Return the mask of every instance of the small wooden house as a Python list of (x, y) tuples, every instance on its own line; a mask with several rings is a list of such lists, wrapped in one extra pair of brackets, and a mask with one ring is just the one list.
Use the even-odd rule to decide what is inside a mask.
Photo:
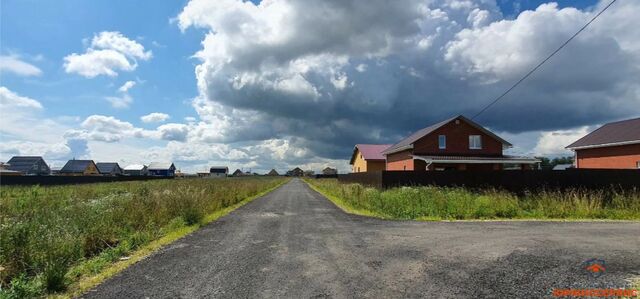
[(239, 169), (237, 169), (233, 172), (232, 176), (234, 177), (238, 177), (243, 176), (246, 174)]
[(3, 166), (10, 172), (17, 172), (23, 175), (50, 175), (50, 169), (42, 157), (38, 156), (14, 156)]
[(279, 176), (279, 173), (274, 169), (273, 169), (266, 175), (271, 176)]
[(96, 165), (93, 160), (69, 160), (63, 167), (60, 171), (61, 175), (87, 176), (95, 175), (99, 175), (100, 173)]
[(122, 175), (123, 171), (119, 164), (114, 162), (98, 162), (100, 163), (96, 163), (96, 165), (101, 175), (114, 176)]

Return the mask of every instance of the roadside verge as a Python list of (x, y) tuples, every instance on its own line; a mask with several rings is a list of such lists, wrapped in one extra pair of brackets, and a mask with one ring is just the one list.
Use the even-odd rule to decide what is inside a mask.
[(462, 188), (435, 187), (431, 186), (419, 187), (405, 187), (382, 190), (367, 187), (357, 184), (343, 184), (331, 179), (314, 179), (304, 178), (305, 184), (328, 199), (346, 213), (391, 220), (476, 222), (497, 221), (536, 221), (559, 222), (638, 222), (640, 218), (640, 193), (634, 192), (623, 193), (587, 192), (581, 190), (557, 191), (543, 191), (531, 192), (525, 195), (518, 195), (494, 189), (482, 190), (470, 190)]
[(205, 216), (202, 222), (197, 224), (181, 227), (169, 232), (164, 236), (147, 244), (136, 250), (129, 255), (108, 266), (95, 275), (82, 276), (78, 281), (70, 285), (65, 293), (48, 295), (47, 298), (74, 298), (79, 296), (93, 288), (109, 278), (117, 274), (132, 265), (150, 256), (161, 248), (178, 240), (192, 233), (202, 227), (224, 216), (248, 203), (273, 191), (290, 181), (290, 179), (288, 179), (271, 188), (249, 197), (233, 205)]

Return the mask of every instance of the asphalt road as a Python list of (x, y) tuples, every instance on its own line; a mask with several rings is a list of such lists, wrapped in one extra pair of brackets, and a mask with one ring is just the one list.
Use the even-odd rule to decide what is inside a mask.
[[(326, 199), (297, 178), (267, 195), (252, 202), (166, 247), (150, 257), (132, 266), (83, 296), (87, 298), (309, 298), (402, 298), (425, 297), (448, 298), (529, 298), (550, 297), (552, 288), (597, 288), (626, 286), (625, 279), (640, 274), (640, 223), (566, 222), (437, 222), (387, 221), (345, 214)], [(606, 261), (606, 273), (596, 279), (580, 267), (582, 262), (590, 258), (600, 258)]]

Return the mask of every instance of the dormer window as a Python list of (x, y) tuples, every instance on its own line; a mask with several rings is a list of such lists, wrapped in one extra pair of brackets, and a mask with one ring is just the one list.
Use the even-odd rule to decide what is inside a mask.
[(482, 146), (481, 135), (469, 135), (469, 149), (482, 149)]
[(446, 135), (439, 135), (438, 140), (438, 145), (439, 149), (446, 149)]

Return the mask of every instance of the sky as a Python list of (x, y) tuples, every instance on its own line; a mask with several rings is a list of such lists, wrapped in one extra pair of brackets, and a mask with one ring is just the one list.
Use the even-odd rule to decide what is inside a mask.
[[(329, 165), (346, 172), (354, 143), (395, 143), (412, 132), (455, 115), (473, 116), (580, 28), (610, 1), (407, 0), (402, 2), (381, 0), (355, 1), (268, 0), (249, 2), (236, 0), (146, 1), (51, 1), (7, 0), (0, 2), (0, 162), (14, 155), (41, 155), (55, 168), (71, 158), (118, 162), (123, 165), (172, 160), (184, 172), (206, 171), (210, 166), (221, 165), (257, 172), (284, 171), (297, 166), (318, 171)], [(640, 20), (632, 13), (640, 9), (639, 1), (619, 0), (576, 39), (506, 97), (475, 120), (515, 145), (508, 154), (556, 156), (572, 154), (563, 148), (603, 123), (640, 116)]]

